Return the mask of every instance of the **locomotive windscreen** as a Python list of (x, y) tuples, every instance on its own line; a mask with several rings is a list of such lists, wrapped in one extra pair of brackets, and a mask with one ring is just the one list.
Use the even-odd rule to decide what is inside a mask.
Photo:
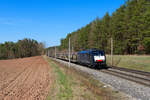
[(94, 50), (93, 55), (99, 55), (104, 56), (104, 51), (95, 51)]

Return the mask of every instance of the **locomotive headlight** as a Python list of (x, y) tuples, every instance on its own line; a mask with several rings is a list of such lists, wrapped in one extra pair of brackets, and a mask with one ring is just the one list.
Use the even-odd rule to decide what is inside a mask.
[(94, 56), (94, 60), (95, 62), (100, 61), (105, 61), (105, 56)]

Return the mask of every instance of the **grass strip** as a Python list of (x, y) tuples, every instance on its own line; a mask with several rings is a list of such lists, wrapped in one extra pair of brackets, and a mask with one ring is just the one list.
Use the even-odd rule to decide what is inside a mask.
[(67, 75), (60, 69), (58, 65), (49, 59), (48, 58), (48, 62), (53, 69), (55, 73), (56, 77), (55, 79), (55, 83), (53, 84), (57, 85), (54, 87), (58, 89), (56, 90), (54, 88), (53, 92), (55, 90), (55, 97), (54, 96), (48, 96), (48, 100), (54, 100), (54, 97), (55, 99), (56, 100), (71, 100), (72, 98), (72, 92), (71, 85), (68, 80)]
[[(137, 70), (150, 72), (150, 56), (146, 55), (148, 56), (144, 55), (114, 55), (113, 58), (113, 65), (116, 66), (126, 68), (133, 69)], [(107, 55), (107, 65), (111, 65), (111, 56), (109, 55)]]

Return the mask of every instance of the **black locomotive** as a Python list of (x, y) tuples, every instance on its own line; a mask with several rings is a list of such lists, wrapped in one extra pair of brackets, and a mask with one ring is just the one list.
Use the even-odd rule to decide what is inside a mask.
[(77, 53), (77, 61), (79, 64), (83, 64), (91, 67), (97, 68), (101, 67), (105, 67), (106, 65), (106, 59), (105, 52), (102, 50), (91, 49), (89, 50), (81, 51)]

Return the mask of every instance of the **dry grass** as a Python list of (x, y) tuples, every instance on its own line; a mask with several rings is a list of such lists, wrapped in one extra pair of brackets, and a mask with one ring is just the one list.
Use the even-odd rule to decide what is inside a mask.
[[(145, 71), (149, 71), (150, 73), (150, 56), (143, 55), (137, 56), (139, 55), (114, 55), (113, 58), (114, 59), (113, 62), (115, 66), (127, 68), (139, 70)], [(109, 66), (111, 62), (111, 58), (110, 55), (107, 55), (107, 63)]]
[(61, 70), (59, 66), (49, 59), (47, 59), (49, 63), (53, 70), (53, 77), (55, 77), (55, 80), (51, 89), (51, 92), (50, 92), (48, 97), (47, 100), (71, 100), (72, 98), (72, 90), (70, 81), (68, 79), (67, 75)]

